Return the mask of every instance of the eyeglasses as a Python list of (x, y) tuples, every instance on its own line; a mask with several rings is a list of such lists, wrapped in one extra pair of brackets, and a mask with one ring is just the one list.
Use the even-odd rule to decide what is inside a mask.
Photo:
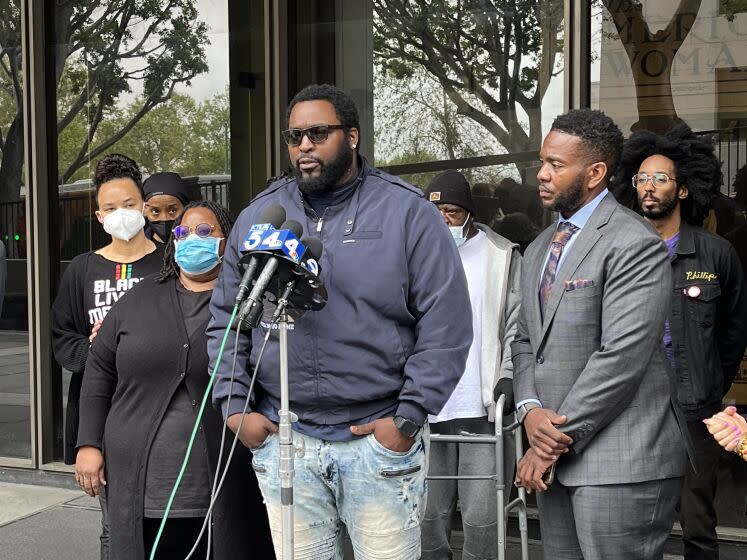
[(462, 213), (468, 213), (468, 211), (464, 209), (460, 208), (446, 208), (439, 205), (438, 209), (442, 216), (455, 216)]
[(210, 236), (215, 229), (215, 226), (207, 223), (200, 223), (195, 226), (179, 225), (172, 229), (175, 239), (180, 240), (186, 239), (190, 234), (194, 233), (202, 238), (206, 238)]
[(643, 188), (651, 181), (654, 189), (662, 188), (666, 186), (670, 181), (674, 181), (676, 183), (680, 183), (677, 179), (669, 177), (665, 172), (657, 172), (652, 174), (642, 173), (635, 174), (632, 178), (632, 183), (633, 187), (638, 189)]
[(317, 125), (303, 129), (298, 129), (294, 128), (286, 130), (282, 132), (283, 137), (289, 146), (299, 146), (302, 142), (304, 136), (307, 136), (312, 143), (317, 144), (323, 143), (328, 137), (331, 130), (342, 130), (346, 128), (344, 125)]

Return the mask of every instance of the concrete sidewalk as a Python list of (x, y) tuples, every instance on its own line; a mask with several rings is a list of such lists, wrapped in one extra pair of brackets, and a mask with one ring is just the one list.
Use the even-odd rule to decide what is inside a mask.
[[(8, 560), (98, 560), (100, 556), (99, 544), (100, 524), (100, 514), (98, 500), (87, 497), (83, 492), (71, 489), (37, 485), (0, 482), (0, 559)], [(747, 556), (747, 543), (723, 543), (721, 549), (721, 560), (744, 560)], [(537, 524), (530, 519), (530, 560), (542, 560), (542, 551)], [(673, 537), (668, 544), (665, 560), (681, 560), (681, 541)], [(520, 556), (517, 539), (509, 536), (507, 556), (510, 560), (518, 560)], [(455, 553), (455, 560), (461, 560), (462, 533), (454, 532), (452, 542)], [(508, 535), (516, 534), (515, 520), (512, 520)], [(352, 554), (348, 553), (345, 558), (352, 558)]]
[[(0, 483), (0, 552), (1, 560), (99, 560), (100, 513), (97, 499), (90, 498), (80, 491), (25, 484)], [(518, 560), (520, 556), (516, 539), (510, 539), (508, 558)], [(535, 540), (531, 547), (530, 560), (542, 560), (541, 547)], [(461, 560), (461, 532), (454, 535), (455, 560)], [(352, 552), (346, 551), (346, 558), (352, 559)]]
[(3, 560), (99, 560), (100, 513), (97, 500), (88, 497), (81, 491), (21, 484), (0, 483), (0, 555)]

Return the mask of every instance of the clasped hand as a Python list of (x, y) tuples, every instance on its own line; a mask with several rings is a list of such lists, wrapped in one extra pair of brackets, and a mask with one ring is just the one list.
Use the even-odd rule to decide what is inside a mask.
[(544, 408), (536, 408), (529, 411), (524, 420), (524, 427), (530, 447), (520, 461), (517, 470), (516, 484), (525, 487), (529, 492), (533, 490), (539, 492), (547, 490), (547, 486), (542, 480), (543, 474), (556, 462), (560, 456), (568, 451), (573, 442), (572, 438), (563, 433), (556, 427), (564, 424), (567, 420), (567, 416), (559, 416), (555, 411)]
[(723, 411), (715, 414), (711, 417), (703, 420), (709, 431), (717, 442), (727, 451), (734, 451), (740, 443), (742, 438), (747, 436), (747, 423), (743, 417), (736, 413), (736, 407), (730, 406)]

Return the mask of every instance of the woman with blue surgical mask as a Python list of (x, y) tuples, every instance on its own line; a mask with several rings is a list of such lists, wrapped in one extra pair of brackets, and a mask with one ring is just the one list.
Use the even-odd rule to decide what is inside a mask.
[[(163, 260), (156, 250), (154, 243), (146, 238), (143, 231), (144, 222), (143, 211), (144, 202), (141, 171), (135, 161), (121, 154), (111, 154), (104, 157), (96, 166), (93, 184), (95, 188), (97, 208), (95, 215), (101, 226), (111, 237), (111, 242), (105, 246), (78, 255), (68, 263), (61, 263), (64, 271), (51, 313), (52, 341), (54, 356), (60, 366), (71, 373), (68, 392), (64, 434), (64, 460), (66, 464), (75, 464), (75, 449), (79, 420), (79, 396), (90, 345), (96, 336), (106, 315), (126, 292), (143, 278), (158, 271)], [(108, 546), (107, 525), (107, 509), (104, 495), (101, 500), (102, 517), (101, 556), (106, 559)]]
[[(232, 220), (225, 209), (209, 200), (190, 203), (175, 223), (165, 250), (162, 272), (145, 279), (109, 314), (91, 348), (81, 394), (81, 416), (75, 477), (82, 489), (92, 496), (105, 492), (109, 506), (110, 546), (109, 560), (149, 558), (192, 434), (201, 402), (210, 380), (206, 330), (211, 318), (209, 302), (219, 274)], [(206, 519), (220, 451), (222, 415), (208, 403), (199, 424), (186, 471), (172, 503), (154, 558), (183, 560), (197, 541), (202, 527), (211, 524)], [(239, 445), (231, 462), (224, 488), (215, 505), (211, 559), (235, 559), (238, 550), (244, 559), (273, 559), (268, 522), (253, 473), (249, 451)], [(200, 537), (195, 559), (207, 556), (207, 531)]]

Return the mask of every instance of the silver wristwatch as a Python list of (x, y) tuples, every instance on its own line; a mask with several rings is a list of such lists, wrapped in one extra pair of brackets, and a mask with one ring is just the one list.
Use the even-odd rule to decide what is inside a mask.
[(525, 403), (518, 407), (516, 414), (516, 418), (519, 423), (523, 424), (525, 418), (529, 411), (535, 408), (542, 408), (540, 404), (533, 402)]

